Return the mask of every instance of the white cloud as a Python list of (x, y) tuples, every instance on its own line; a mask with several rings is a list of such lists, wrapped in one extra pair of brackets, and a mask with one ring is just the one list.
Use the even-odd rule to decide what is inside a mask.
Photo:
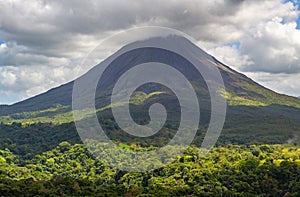
[(0, 73), (1, 79), (0, 83), (4, 86), (6, 86), (10, 87), (14, 85), (16, 81), (17, 78), (15, 74), (13, 74), (15, 73), (8, 70), (4, 69), (6, 70), (2, 70), (1, 68)]
[(74, 69), (70, 67), (58, 67), (54, 68), (46, 66), (24, 66), (20, 67), (12, 66), (9, 66), (0, 68), (0, 76), (1, 80), (0, 85), (1, 89), (0, 94), (6, 97), (10, 94), (15, 96), (15, 93), (18, 93), (18, 97), (15, 98), (19, 100), (27, 98), (45, 91), (52, 87), (55, 87), (74, 79), (81, 70), (78, 70), (78, 67)]

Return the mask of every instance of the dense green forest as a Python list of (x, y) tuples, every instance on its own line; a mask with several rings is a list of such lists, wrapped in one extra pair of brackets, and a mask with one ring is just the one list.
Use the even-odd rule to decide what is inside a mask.
[[(52, 123), (44, 123), (24, 124), (14, 122), (10, 124), (0, 123), (0, 196), (287, 196), (300, 196), (300, 148), (298, 136), (286, 131), (285, 127), (273, 126), (274, 120), (288, 127), (289, 120), (278, 117), (278, 119), (266, 119), (262, 122), (257, 121), (254, 129), (247, 121), (249, 117), (241, 115), (234, 130), (230, 125), (235, 123), (234, 119), (226, 125), (214, 149), (203, 157), (199, 156), (200, 147), (206, 129), (200, 127), (190, 148), (174, 162), (162, 168), (142, 173), (126, 172), (111, 168), (102, 161), (93, 157), (82, 143), (73, 123), (58, 124)], [(149, 146), (160, 147), (166, 144), (174, 135), (174, 130), (166, 128), (161, 131), (160, 135), (144, 140), (137, 138), (132, 139), (118, 128), (116, 124), (110, 118), (104, 118), (99, 120), (110, 138), (122, 148), (131, 149), (137, 151), (146, 150)], [(266, 132), (256, 132), (257, 127)], [(98, 149), (100, 145), (96, 143), (95, 149)], [(290, 129), (295, 129), (294, 124)], [(291, 144), (282, 145), (287, 142)], [(172, 124), (167, 127), (172, 128)]]
[[(300, 196), (300, 147), (288, 145), (230, 145), (217, 147), (204, 156), (199, 156), (199, 149), (195, 147), (188, 148), (184, 155), (178, 157), (176, 161), (162, 168), (142, 173), (125, 172), (111, 168), (92, 156), (82, 144), (76, 144), (72, 145), (68, 142), (62, 142), (52, 150), (36, 155), (31, 159), (25, 159), (6, 149), (0, 151), (0, 196), (7, 196), (287, 196)], [(131, 146), (134, 150), (141, 147)]]

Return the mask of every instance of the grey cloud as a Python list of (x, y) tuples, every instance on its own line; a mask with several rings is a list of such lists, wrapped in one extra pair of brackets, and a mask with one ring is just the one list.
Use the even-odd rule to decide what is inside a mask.
[(149, 25), (163, 25), (179, 29), (188, 31), (194, 27), (203, 25), (214, 22), (223, 21), (219, 16), (233, 15), (237, 9), (233, 6), (231, 1), (216, 4), (205, 1), (171, 1), (167, 3), (162, 3), (158, 0), (148, 1), (144, 0), (136, 1), (113, 1), (109, 0), (99, 1), (84, 1), (76, 0), (54, 1), (33, 1), (33, 6), (27, 2), (9, 5), (1, 10), (0, 17), (2, 18), (0, 30), (8, 40), (17, 40), (19, 44), (37, 48), (41, 47), (46, 48), (59, 48), (60, 44), (62, 40), (71, 42), (73, 36), (79, 34), (90, 35), (99, 34), (108, 31), (114, 31), (129, 28), (133, 26), (141, 24)]
[[(224, 16), (229, 16), (236, 12), (236, 6), (230, 6), (232, 2), (222, 2), (217, 5), (209, 1), (196, 1), (192, 0), (184, 1), (171, 1), (167, 3), (163, 3), (158, 0), (149, 1), (145, 0), (135, 1), (122, 0), (118, 1), (107, 0), (97, 1), (66, 0), (62, 1), (54, 0), (30, 1), (16, 1), (12, 0), (10, 4), (6, 4), (0, 7), (0, 28), (1, 38), (8, 42), (14, 42), (20, 47), (25, 47), (18, 56), (16, 53), (14, 58), (12, 53), (4, 59), (1, 65), (27, 65), (40, 63), (41, 65), (45, 65), (58, 58), (71, 58), (78, 57), (79, 53), (85, 54), (95, 46), (86, 44), (91, 43), (105, 37), (109, 32), (121, 30), (140, 25), (156, 25), (165, 26), (181, 30), (193, 36), (197, 39), (217, 41), (223, 40), (218, 35), (212, 35), (207, 25), (213, 23), (217, 25), (225, 18), (221, 18), (215, 14), (219, 13)], [(28, 63), (24, 60), (24, 56), (28, 57), (31, 56), (32, 63)], [(52, 58), (47, 62), (46, 57)]]

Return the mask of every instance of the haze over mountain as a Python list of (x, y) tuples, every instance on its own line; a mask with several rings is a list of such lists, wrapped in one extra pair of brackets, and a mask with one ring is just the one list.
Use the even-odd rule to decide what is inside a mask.
[[(157, 38), (141, 42), (155, 42), (165, 42), (165, 44), (175, 44), (183, 50), (189, 51), (201, 58), (204, 66), (209, 67), (211, 62), (218, 67), (223, 78), (226, 89), (226, 93), (222, 93), (227, 100), (228, 104), (228, 110), (225, 124), (221, 138), (223, 142), (240, 143), (261, 142), (280, 143), (284, 143), (298, 135), (300, 131), (300, 100), (294, 97), (278, 94), (260, 85), (243, 74), (239, 73), (220, 62), (197, 47), (185, 38), (177, 37), (169, 37), (166, 39)], [(198, 96), (201, 109), (201, 117), (199, 129), (199, 141), (205, 132), (209, 122), (210, 114), (210, 98), (207, 86), (200, 74), (191, 63), (176, 54), (166, 50), (149, 47), (135, 49), (123, 54), (124, 49), (134, 48), (135, 43), (124, 47), (110, 57), (113, 61), (105, 71), (102, 78), (99, 81), (95, 98), (98, 118), (111, 135), (121, 134), (115, 137), (116, 140), (130, 140), (130, 136), (122, 134), (119, 127), (114, 123), (110, 103), (110, 96), (115, 83), (123, 73), (136, 65), (148, 62), (158, 62), (170, 65), (183, 73), (192, 84)], [(39, 122), (43, 123), (52, 122), (55, 124), (62, 124), (72, 122), (73, 120), (71, 109), (72, 101), (72, 92), (74, 81), (73, 81), (34, 97), (18, 103), (11, 105), (0, 106), (0, 121), (4, 123), (20, 122), (23, 124), (30, 124)], [(140, 87), (131, 98), (131, 114), (136, 121), (143, 124), (149, 120), (148, 109), (151, 104), (158, 102), (164, 104), (170, 112), (165, 129), (175, 130), (178, 125), (178, 119), (179, 105), (175, 95), (171, 90), (166, 87), (155, 84), (148, 84)], [(90, 72), (96, 72), (101, 63), (89, 71)]]

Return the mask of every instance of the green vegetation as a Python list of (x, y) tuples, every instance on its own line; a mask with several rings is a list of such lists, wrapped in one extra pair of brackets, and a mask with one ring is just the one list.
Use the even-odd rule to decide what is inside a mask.
[(154, 92), (147, 94), (146, 93), (137, 91), (138, 92), (134, 92), (134, 93), (130, 100), (130, 103), (137, 105), (141, 105), (145, 103), (147, 99), (151, 98), (153, 96), (158, 95), (165, 94), (165, 92)]
[[(290, 196), (299, 196), (300, 186), (300, 153), (299, 140), (293, 133), (289, 133), (289, 120), (281, 119), (268, 119), (258, 122), (261, 117), (257, 116), (257, 122), (252, 123), (247, 116), (237, 119), (231, 118), (232, 124), (239, 123), (235, 130), (230, 125), (225, 128), (218, 142), (218, 146), (207, 155), (199, 158), (200, 149), (195, 147), (201, 144), (205, 128), (200, 129), (191, 147), (173, 163), (160, 169), (143, 173), (130, 173), (110, 168), (103, 161), (95, 159), (86, 149), (80, 140), (73, 123), (59, 125), (42, 123), (26, 125), (20, 123), (0, 124), (0, 194), (6, 196), (158, 196)], [(103, 126), (107, 131), (109, 138), (114, 139), (121, 149), (139, 151), (162, 146), (172, 137), (174, 131), (165, 128), (161, 135), (148, 140), (131, 139), (120, 130), (116, 130), (114, 122), (106, 118), (103, 122)], [(285, 143), (290, 138), (294, 145), (267, 145), (261, 143)], [(283, 127), (276, 128), (275, 122), (279, 122)], [(250, 145), (231, 145), (231, 143), (242, 144)], [(257, 128), (265, 132), (256, 132)], [(94, 149), (101, 149), (97, 144)]]
[[(70, 123), (74, 121), (73, 114), (69, 106), (63, 106), (58, 104), (54, 107), (48, 109), (37, 111), (15, 113), (5, 116), (0, 116), (0, 122), (7, 124), (12, 124), (13, 122), (20, 123), (24, 125), (28, 125), (36, 123), (49, 123), (59, 125), (59, 124)], [(130, 100), (130, 104), (138, 105), (142, 105), (147, 100), (156, 95), (164, 94), (164, 92), (154, 92), (147, 94), (143, 92), (135, 92)], [(107, 110), (112, 107), (116, 107), (121, 106), (128, 103), (117, 103), (113, 105), (108, 105), (100, 108), (95, 111), (99, 112)], [(90, 109), (85, 109), (87, 110), (80, 111), (82, 118), (86, 117), (88, 115), (94, 112)]]
[(0, 118), (0, 122), (8, 124), (12, 124), (14, 122), (18, 123), (22, 123), (24, 125), (28, 125), (36, 123), (48, 123), (59, 124), (68, 123), (73, 121), (73, 116), (69, 106), (64, 106), (59, 104), (54, 107), (49, 108), (44, 110), (35, 111), (25, 112), (14, 113), (6, 116), (1, 116)]
[(267, 106), (268, 104), (262, 101), (256, 100), (255, 100), (252, 98), (247, 98), (242, 96), (238, 96), (229, 92), (226, 92), (225, 95), (226, 100), (227, 98), (228, 104), (228, 105), (233, 106), (241, 105), (242, 106)]
[[(79, 144), (72, 145), (67, 142), (62, 142), (56, 148), (38, 155), (29, 160), (23, 160), (6, 149), (0, 151), (0, 194), (6, 196), (121, 196), (300, 196), (300, 147), (284, 145), (258, 145), (245, 146), (229, 145), (215, 148), (205, 156), (199, 157), (199, 149), (194, 147), (188, 148), (185, 154), (181, 156), (174, 162), (160, 169), (142, 173), (126, 172), (110, 168), (90, 154), (83, 145)], [(139, 147), (131, 146), (130, 148), (134, 150)]]

